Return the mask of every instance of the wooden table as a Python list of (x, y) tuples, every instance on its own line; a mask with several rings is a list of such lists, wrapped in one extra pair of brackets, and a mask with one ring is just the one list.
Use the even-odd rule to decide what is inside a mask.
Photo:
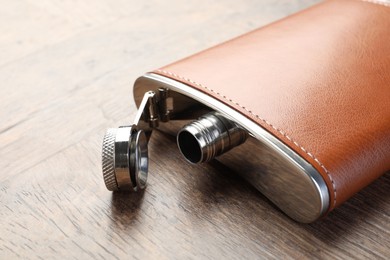
[(132, 97), (132, 83), (139, 76), (148, 71), (278, 19), (317, 2), (308, 0), (238, 1), (145, 1), (87, 1), (71, 2), (55, 0), (31, 1), (9, 1), (3, 1), (0, 10), (0, 213), (0, 258), (59, 258), (171, 259), (194, 258), (235, 259), (262, 258), (390, 258), (390, 175), (386, 174), (324, 219), (309, 225), (299, 224), (289, 219), (257, 191), (218, 162), (196, 166), (189, 165), (182, 159), (172, 138), (156, 131), (150, 142), (150, 166), (149, 185), (143, 194), (114, 194), (106, 190), (101, 175), (101, 141), (106, 128), (129, 123), (133, 120), (136, 110)]

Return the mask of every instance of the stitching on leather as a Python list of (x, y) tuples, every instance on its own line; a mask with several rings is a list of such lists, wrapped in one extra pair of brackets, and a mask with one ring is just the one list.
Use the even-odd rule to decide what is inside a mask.
[(229, 98), (215, 91), (214, 90), (207, 87), (188, 78), (183, 77), (171, 72), (164, 70), (159, 69), (155, 71), (172, 76), (205, 89), (216, 94), (231, 103), (240, 107), (252, 115), (265, 123), (281, 134), (285, 137), (292, 143), (299, 148), (316, 162), (325, 172), (328, 176), (332, 184), (334, 192), (334, 196), (333, 207), (335, 206), (336, 202), (337, 192), (335, 184), (332, 176), (325, 166), (311, 153), (309, 152), (302, 146), (283, 131), (273, 125), (268, 121), (255, 114), (250, 110)]
[(384, 1), (376, 0), (361, 0), (359, 1), (371, 3), (384, 6), (389, 7), (390, 7), (390, 2), (385, 0)]

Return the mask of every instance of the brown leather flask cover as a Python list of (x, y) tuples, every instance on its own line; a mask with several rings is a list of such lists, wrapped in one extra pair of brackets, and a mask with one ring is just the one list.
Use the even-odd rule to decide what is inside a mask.
[(358, 191), (390, 169), (390, 8), (385, 2), (369, 1), (341, 0), (324, 2), (301, 12), (154, 71), (153, 73), (178, 81), (206, 94), (234, 109), (272, 134), (312, 165), (321, 175), (325, 182), (329, 192), (329, 211), (338, 206)]

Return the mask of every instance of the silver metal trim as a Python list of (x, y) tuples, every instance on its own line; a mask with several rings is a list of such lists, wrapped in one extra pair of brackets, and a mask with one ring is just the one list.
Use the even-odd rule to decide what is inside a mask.
[(141, 190), (145, 188), (147, 183), (149, 161), (148, 156), (147, 138), (145, 132), (142, 130), (138, 130), (135, 135), (131, 142), (130, 155), (130, 165), (132, 165), (135, 179), (135, 190)]
[(244, 143), (247, 138), (247, 132), (234, 123), (218, 113), (214, 112), (211, 112), (186, 125), (177, 133), (177, 141), (178, 147), (181, 153), (186, 159), (190, 163), (194, 164), (211, 161), (216, 157), (221, 155), (227, 152), (233, 148)]
[(108, 129), (103, 139), (102, 156), (102, 169), (104, 182), (108, 190), (113, 191), (136, 191), (144, 189), (146, 185), (148, 174), (148, 139), (144, 131), (133, 125), (131, 126), (124, 126), (117, 128), (112, 128)]
[(121, 127), (117, 129), (114, 148), (114, 152), (115, 156), (114, 155), (115, 169), (115, 176), (118, 186), (118, 190), (132, 190), (137, 185), (133, 181), (131, 176), (134, 171), (133, 170), (130, 164), (130, 159), (129, 161), (130, 154), (129, 154), (133, 130), (132, 127)]
[[(308, 162), (279, 140), (256, 123), (250, 120), (240, 113), (210, 96), (187, 85), (175, 80), (153, 73), (148, 73), (138, 79), (135, 84), (134, 89), (135, 100), (138, 106), (140, 103), (139, 94), (149, 90), (154, 91), (160, 88), (167, 88), (171, 91), (177, 92), (199, 102), (220, 113), (227, 118), (235, 122), (248, 132), (253, 139), (259, 141), (269, 149), (279, 155), (294, 171), (298, 171), (303, 182), (311, 185), (310, 189), (316, 191), (315, 194), (311, 194), (316, 201), (312, 208), (306, 209), (301, 208), (297, 203), (291, 205), (282, 205), (277, 198), (268, 197), (272, 201), (288, 215), (299, 222), (309, 223), (319, 218), (325, 214), (329, 207), (329, 192), (326, 184), (320, 173)], [(139, 86), (141, 80), (146, 80), (151, 81), (143, 86)], [(264, 193), (264, 187), (254, 185)]]

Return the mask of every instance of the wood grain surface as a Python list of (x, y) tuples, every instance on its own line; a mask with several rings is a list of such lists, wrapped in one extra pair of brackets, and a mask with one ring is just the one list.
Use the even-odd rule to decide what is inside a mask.
[(173, 138), (160, 132), (155, 132), (150, 143), (150, 166), (149, 183), (145, 192), (136, 194), (113, 194), (105, 189), (101, 172), (101, 141), (106, 128), (125, 124), (133, 120), (136, 110), (132, 96), (132, 84), (136, 78), (146, 72), (283, 17), (318, 2), (308, 0), (236, 1), (232, 0), (222, 1), (203, 0), (197, 1), (115, 1), (3, 0), (0, 9), (0, 236), (0, 258), (55, 259), (198, 259), (327, 258), (390, 259), (390, 175), (386, 174), (324, 219), (309, 225), (299, 224), (289, 219), (257, 191), (223, 165), (217, 162), (197, 166), (189, 165), (181, 158)]

